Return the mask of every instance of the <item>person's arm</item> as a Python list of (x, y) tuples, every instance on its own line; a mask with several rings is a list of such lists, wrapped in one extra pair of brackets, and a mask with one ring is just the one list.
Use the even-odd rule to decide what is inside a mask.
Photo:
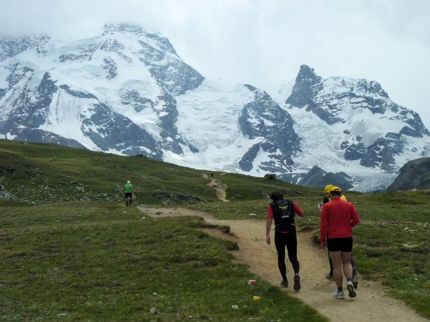
[(293, 207), (294, 211), (298, 216), (303, 217), (304, 217), (304, 213), (303, 211), (298, 204), (293, 202)]
[(327, 227), (328, 223), (327, 220), (328, 218), (327, 207), (325, 204), (322, 209), (321, 219), (320, 226), (320, 244), (321, 248), (324, 248), (326, 244), (327, 234)]
[(266, 242), (269, 246), (270, 244), (270, 232), (273, 219), (273, 211), (271, 206), (269, 204), (267, 212), (266, 227)]
[(270, 244), (270, 232), (272, 223), (272, 219), (267, 218), (266, 223), (266, 242), (269, 246)]
[(351, 227), (353, 227), (360, 223), (360, 217), (357, 211), (356, 210), (355, 206), (351, 203), (350, 202), (351, 212)]

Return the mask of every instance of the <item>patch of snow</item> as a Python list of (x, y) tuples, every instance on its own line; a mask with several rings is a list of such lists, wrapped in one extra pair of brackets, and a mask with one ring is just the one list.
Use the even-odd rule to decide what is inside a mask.
[(13, 134), (12, 135), (9, 131), (6, 135), (7, 139), (10, 140), (14, 140), (17, 136)]
[(9, 84), (6, 79), (10, 72), (6, 67), (7, 66), (1, 66), (0, 64), (0, 89), (8, 88), (9, 86)]
[(398, 173), (390, 173), (386, 172), (378, 173), (371, 173), (362, 172), (355, 174), (350, 174), (353, 179), (353, 186), (350, 190), (362, 192), (366, 192), (379, 191), (385, 190), (394, 180), (397, 177)]
[(284, 84), (277, 89), (268, 89), (267, 92), (278, 105), (283, 106), (290, 95), (294, 86), (294, 83), (295, 82), (291, 81)]
[[(55, 133), (65, 138), (73, 139), (79, 142), (87, 148), (89, 149), (98, 151), (99, 149), (82, 131), (81, 127), (82, 125), (82, 116), (92, 114), (88, 111), (96, 101), (92, 99), (77, 98), (68, 94), (65, 90), (59, 89), (56, 94), (55, 94), (49, 107), (48, 116), (45, 123), (39, 127), (41, 129)], [(92, 129), (96, 132), (98, 129)]]
[[(237, 149), (238, 141), (242, 141), (238, 119), (242, 110), (244, 105), (250, 102), (254, 99), (254, 94), (248, 90), (245, 86), (239, 85), (231, 85), (221, 84), (216, 82), (205, 80), (198, 88), (177, 97), (178, 118), (177, 125), (178, 130), (187, 141), (198, 148), (200, 152), (210, 156), (214, 150), (224, 151), (224, 158), (231, 159), (230, 150), (234, 148), (236, 157), (240, 153)], [(219, 156), (210, 158), (216, 163)]]

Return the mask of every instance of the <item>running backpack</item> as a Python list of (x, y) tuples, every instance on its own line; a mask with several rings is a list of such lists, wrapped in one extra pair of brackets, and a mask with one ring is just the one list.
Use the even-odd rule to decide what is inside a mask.
[(289, 231), (295, 228), (295, 223), (294, 219), (295, 215), (293, 203), (292, 200), (282, 199), (275, 202), (272, 202), (271, 205), (273, 212), (273, 216), (275, 223), (275, 230), (281, 232)]

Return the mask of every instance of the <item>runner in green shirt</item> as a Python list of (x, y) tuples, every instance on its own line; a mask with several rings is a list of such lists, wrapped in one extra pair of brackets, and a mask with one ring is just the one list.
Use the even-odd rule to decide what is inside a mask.
[(124, 190), (126, 201), (126, 206), (128, 206), (132, 204), (132, 200), (133, 188), (132, 183), (131, 185), (130, 180), (128, 180), (126, 184), (124, 186)]

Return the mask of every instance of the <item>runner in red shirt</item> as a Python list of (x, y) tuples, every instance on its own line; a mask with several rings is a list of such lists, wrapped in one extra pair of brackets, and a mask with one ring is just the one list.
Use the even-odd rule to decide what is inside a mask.
[(330, 256), (333, 262), (333, 276), (338, 290), (332, 296), (339, 299), (344, 299), (342, 269), (347, 281), (347, 287), (350, 297), (356, 297), (356, 292), (352, 280), (352, 274), (351, 255), (353, 242), (352, 235), (352, 228), (359, 223), (360, 218), (353, 204), (340, 199), (342, 193), (339, 187), (334, 186), (330, 191), (331, 201), (323, 205), (322, 209), (320, 231), (320, 235), (321, 247), (324, 248), (327, 244)]
[[(330, 191), (333, 187), (335, 185), (329, 184), (325, 186), (323, 191), (324, 195), (323, 200), (318, 206), (320, 210), (321, 211), (322, 211), (322, 207), (324, 203), (330, 202)], [(353, 274), (352, 279), (355, 290), (356, 289), (358, 288), (358, 275), (356, 269), (355, 260), (353, 255), (351, 255), (351, 263), (353, 271)], [(333, 264), (331, 259), (329, 255), (329, 253), (327, 253), (329, 262), (329, 272), (325, 274), (325, 276), (328, 280), (333, 281)], [(348, 201), (344, 193), (343, 195), (343, 192), (340, 198), (341, 199), (345, 201)]]
[(282, 192), (274, 192), (269, 196), (272, 200), (268, 207), (266, 226), (266, 241), (270, 246), (270, 231), (273, 219), (275, 222), (275, 244), (278, 256), (278, 265), (282, 278), (281, 287), (288, 288), (288, 280), (286, 275), (285, 254), (285, 248), (287, 246), (288, 256), (294, 270), (294, 290), (299, 291), (301, 287), (299, 271), (300, 265), (297, 256), (297, 243), (295, 223), (294, 218), (296, 214), (303, 218), (303, 211), (298, 205), (290, 200), (284, 199)]

